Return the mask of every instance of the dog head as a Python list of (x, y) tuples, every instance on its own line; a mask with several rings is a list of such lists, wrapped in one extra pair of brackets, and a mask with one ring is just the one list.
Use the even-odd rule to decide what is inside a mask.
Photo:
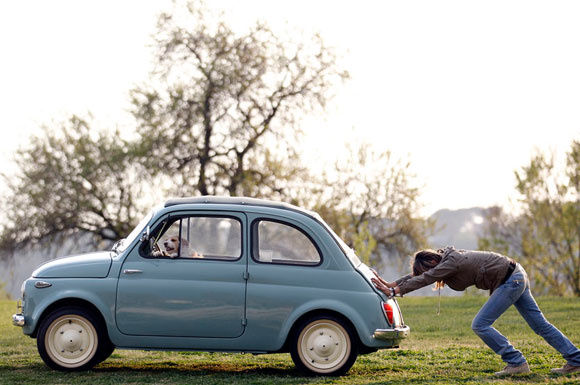
[(170, 236), (165, 239), (163, 243), (167, 254), (171, 257), (177, 257), (179, 254), (180, 245), (183, 248), (188, 248), (189, 244), (187, 240), (176, 236)]

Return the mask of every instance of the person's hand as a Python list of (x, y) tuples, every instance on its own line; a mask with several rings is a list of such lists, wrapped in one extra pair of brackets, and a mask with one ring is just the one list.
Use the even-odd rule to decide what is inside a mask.
[(372, 278), (371, 281), (375, 286), (377, 289), (381, 291), (390, 298), (400, 293), (400, 290), (398, 286), (395, 282), (390, 283), (385, 281), (379, 277), (379, 279)]
[(377, 289), (383, 292), (387, 292), (385, 291), (389, 288), (378, 279), (374, 278), (372, 278), (371, 281)]
[(391, 290), (389, 285), (386, 281), (373, 278), (371, 280), (373, 284), (374, 284), (376, 288), (386, 294), (386, 295), (391, 296)]
[(381, 277), (380, 276), (376, 271), (377, 270), (372, 269), (371, 270), (376, 277), (382, 284), (387, 286), (388, 287), (392, 287), (391, 284), (390, 284)]

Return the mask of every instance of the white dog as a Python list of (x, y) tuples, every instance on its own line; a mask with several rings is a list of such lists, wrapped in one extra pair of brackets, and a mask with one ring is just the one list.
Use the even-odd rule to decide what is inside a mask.
[[(179, 256), (183, 258), (204, 258), (204, 256), (191, 249), (189, 243), (186, 239), (175, 236), (165, 238), (163, 245), (165, 248), (165, 255), (171, 258), (175, 258)], [(181, 243), (181, 256), (179, 255), (180, 245)]]

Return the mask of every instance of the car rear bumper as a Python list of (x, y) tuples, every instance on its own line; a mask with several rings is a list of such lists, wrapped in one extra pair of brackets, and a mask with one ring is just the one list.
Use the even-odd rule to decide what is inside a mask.
[(25, 319), (24, 315), (20, 314), (13, 314), (12, 317), (12, 322), (14, 326), (19, 326), (21, 327), (25, 325)]
[(373, 338), (381, 340), (398, 341), (407, 338), (410, 334), (410, 330), (409, 326), (401, 326), (403, 327), (398, 327), (386, 329), (376, 329), (373, 334)]

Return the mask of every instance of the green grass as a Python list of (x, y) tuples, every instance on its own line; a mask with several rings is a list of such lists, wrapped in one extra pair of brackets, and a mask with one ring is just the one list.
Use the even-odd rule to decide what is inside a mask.
[[(42, 362), (36, 350), (36, 341), (23, 335), (21, 329), (11, 325), (11, 315), (15, 309), (15, 301), (0, 301), (0, 384), (197, 384), (364, 384), (531, 384), (580, 384), (580, 375), (557, 376), (550, 374), (549, 369), (565, 363), (559, 354), (531, 331), (513, 307), (497, 321), (496, 326), (518, 348), (525, 354), (532, 370), (531, 374), (514, 376), (503, 379), (495, 379), (490, 375), (504, 366), (503, 362), (474, 335), (470, 328), (471, 320), (486, 299), (482, 297), (441, 298), (441, 315), (436, 316), (437, 298), (408, 298), (399, 300), (407, 324), (412, 327), (411, 337), (398, 349), (384, 350), (360, 357), (347, 375), (339, 378), (305, 377), (296, 372), (288, 354), (254, 356), (241, 354), (158, 352), (116, 350), (110, 358), (90, 371), (75, 373), (63, 373), (50, 370)], [(567, 335), (576, 345), (580, 344), (580, 302), (579, 298), (539, 298), (538, 302), (548, 319)]]

